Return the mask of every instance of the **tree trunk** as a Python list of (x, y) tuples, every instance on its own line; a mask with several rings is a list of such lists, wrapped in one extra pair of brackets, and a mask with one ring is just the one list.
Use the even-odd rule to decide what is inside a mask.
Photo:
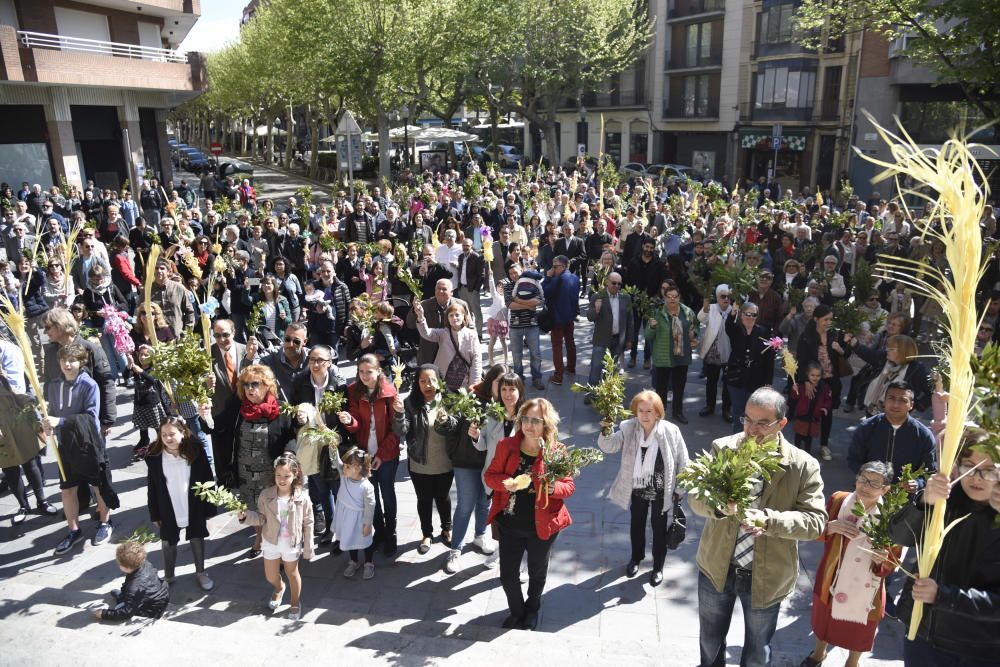
[(391, 171), (390, 154), (389, 121), (387, 113), (378, 104), (377, 120), (377, 124), (379, 140), (379, 180), (385, 179), (387, 180), (391, 177), (390, 169)]
[(274, 127), (272, 118), (268, 117), (266, 128), (266, 144), (265, 157), (268, 167), (272, 167), (274, 164), (274, 157), (275, 153), (274, 148)]
[(314, 179), (318, 177), (318, 161), (319, 139), (318, 135), (319, 131), (319, 118), (310, 105), (309, 113), (311, 142), (310, 146), (311, 154), (309, 169), (309, 176)]
[(556, 136), (556, 128), (554, 119), (550, 118), (545, 121), (542, 127), (545, 134), (544, 141), (545, 146), (544, 151), (544, 157), (548, 159), (551, 165), (555, 166), (560, 164), (559, 147), (559, 143)]
[(287, 109), (287, 120), (286, 127), (287, 133), (285, 136), (285, 153), (284, 168), (287, 170), (291, 168), (294, 136), (293, 117), (293, 110), (290, 105)]

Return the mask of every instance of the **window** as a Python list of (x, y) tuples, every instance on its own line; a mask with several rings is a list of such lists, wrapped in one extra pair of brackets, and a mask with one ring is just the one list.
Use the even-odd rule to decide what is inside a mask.
[(836, 118), (838, 114), (842, 73), (842, 66), (832, 66), (825, 69), (823, 88), (822, 111), (823, 118), (827, 119)]
[(710, 77), (707, 75), (699, 75), (697, 76), (688, 76), (684, 78), (683, 95), (683, 106), (682, 115), (686, 117), (702, 117), (708, 115), (709, 99), (709, 87)]
[(685, 32), (685, 58), (684, 67), (695, 67), (708, 62), (711, 56), (711, 23), (695, 23), (687, 26)]
[(758, 37), (758, 42), (764, 44), (782, 44), (791, 42), (793, 38), (793, 29), (792, 18), (795, 8), (793, 4), (783, 4), (770, 7), (760, 14), (760, 31)]
[(803, 69), (799, 66), (790, 66), (786, 64), (775, 63), (767, 68), (764, 64), (756, 77), (756, 88), (755, 107), (759, 109), (780, 108), (811, 108), (814, 101), (816, 78), (815, 71)]

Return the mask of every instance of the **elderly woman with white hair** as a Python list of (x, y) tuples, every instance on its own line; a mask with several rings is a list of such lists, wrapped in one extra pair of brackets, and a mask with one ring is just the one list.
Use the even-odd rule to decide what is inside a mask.
[[(697, 313), (697, 318), (704, 331), (699, 352), (706, 377), (706, 404), (698, 414), (703, 417), (714, 414), (717, 396), (719, 379), (723, 369), (726, 365), (732, 348), (725, 327), (725, 321), (732, 311), (731, 291), (727, 284), (720, 284), (715, 289), (716, 302), (712, 304), (707, 296), (703, 299), (703, 308)], [(723, 420), (731, 421), (731, 399), (728, 387), (723, 377), (722, 406)]]

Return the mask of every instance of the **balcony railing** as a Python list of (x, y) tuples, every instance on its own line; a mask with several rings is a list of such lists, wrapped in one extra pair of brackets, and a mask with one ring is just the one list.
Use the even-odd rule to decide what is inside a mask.
[(670, 4), (668, 11), (668, 19), (674, 19), (714, 12), (725, 12), (725, 0), (674, 0)]
[(690, 58), (686, 56), (682, 56), (677, 58), (670, 58), (667, 64), (667, 70), (673, 70), (718, 67), (721, 67), (721, 56), (713, 56)]
[(131, 44), (62, 36), (58, 35), (25, 31), (18, 31), (17, 35), (22, 46), (26, 48), (38, 48), (89, 53), (100, 55), (165, 62), (180, 63), (188, 62), (187, 56), (170, 49), (147, 47)]
[(670, 104), (665, 107), (664, 112), (664, 118), (670, 120), (711, 120), (718, 119), (719, 115), (719, 109), (717, 104), (709, 103), (704, 112), (699, 112), (689, 113), (682, 104)]

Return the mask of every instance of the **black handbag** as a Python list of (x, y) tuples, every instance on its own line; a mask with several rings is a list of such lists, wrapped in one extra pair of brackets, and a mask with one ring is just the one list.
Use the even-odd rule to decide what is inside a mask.
[(686, 516), (681, 506), (679, 497), (674, 497), (672, 512), (672, 521), (666, 532), (666, 543), (668, 550), (676, 550), (684, 541), (686, 534)]

